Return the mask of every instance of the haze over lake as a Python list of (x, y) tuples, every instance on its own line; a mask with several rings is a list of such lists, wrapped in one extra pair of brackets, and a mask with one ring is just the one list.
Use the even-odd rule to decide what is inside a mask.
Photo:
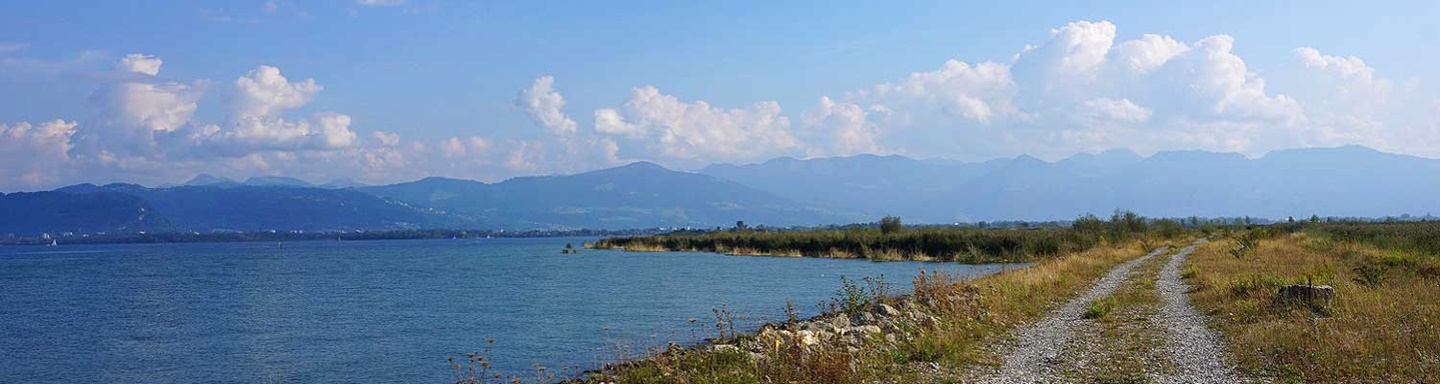
[(487, 339), (496, 339), (492, 356), (500, 372), (521, 374), (538, 362), (556, 370), (566, 367), (593, 368), (596, 361), (614, 358), (612, 345), (647, 339), (688, 341), (714, 335), (714, 308), (725, 307), (742, 315), (747, 328), (761, 321), (783, 319), (782, 309), (788, 298), (807, 316), (816, 314), (816, 303), (832, 296), (842, 277), (884, 276), (899, 293), (909, 288), (910, 278), (923, 268), (970, 276), (1001, 271), (999, 266), (797, 258), (741, 257), (699, 253), (640, 253), (590, 250), (568, 255), (559, 252), (568, 242), (579, 246), (586, 238), (338, 242), (106, 245), (0, 247), (0, 309), (0, 339), (5, 340), (6, 362), (0, 369), (0, 382), (69, 382), (92, 381), (131, 383), (208, 382), (440, 382), (452, 378), (445, 358), (484, 348)]

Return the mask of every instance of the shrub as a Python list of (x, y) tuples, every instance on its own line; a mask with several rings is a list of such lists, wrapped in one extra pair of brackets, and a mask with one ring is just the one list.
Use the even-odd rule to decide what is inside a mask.
[(1381, 286), (1385, 280), (1386, 268), (1380, 264), (1367, 262), (1359, 265), (1353, 269), (1357, 276), (1353, 279), (1356, 283), (1373, 288)]
[(882, 234), (891, 234), (900, 232), (903, 228), (903, 225), (900, 218), (896, 216), (887, 216), (882, 218), (879, 225)]

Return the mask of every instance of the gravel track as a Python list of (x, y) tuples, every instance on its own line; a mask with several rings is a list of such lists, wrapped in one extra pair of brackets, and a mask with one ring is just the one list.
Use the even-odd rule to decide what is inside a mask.
[(1190, 305), (1187, 293), (1190, 288), (1181, 278), (1180, 268), (1186, 257), (1194, 251), (1196, 246), (1206, 241), (1202, 238), (1193, 245), (1185, 247), (1172, 257), (1161, 271), (1155, 286), (1164, 302), (1160, 315), (1155, 319), (1170, 337), (1166, 347), (1167, 355), (1174, 361), (1175, 373), (1157, 378), (1163, 383), (1233, 383), (1249, 381), (1236, 374), (1232, 365), (1226, 361), (1227, 350), (1220, 334), (1206, 325), (1204, 316)]
[(1063, 369), (1058, 359), (1075, 338), (1075, 324), (1085, 321), (1083, 314), (1089, 304), (1096, 300), (1110, 295), (1129, 278), (1134, 268), (1149, 259), (1166, 252), (1169, 248), (1159, 248), (1144, 256), (1126, 262), (1114, 268), (1081, 296), (1071, 300), (1062, 307), (1040, 321), (1017, 330), (1015, 340), (1009, 344), (1012, 348), (1006, 356), (1004, 366), (995, 374), (981, 383), (1027, 383), (1064, 381), (1059, 371)]

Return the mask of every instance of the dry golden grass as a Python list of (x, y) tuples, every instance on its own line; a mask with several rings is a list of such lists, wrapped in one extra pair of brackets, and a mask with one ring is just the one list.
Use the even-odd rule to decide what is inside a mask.
[[(1440, 280), (1435, 275), (1436, 255), (1424, 256), (1331, 240), (1327, 236), (1296, 233), (1261, 240), (1257, 248), (1240, 258), (1231, 255), (1235, 242), (1221, 239), (1201, 247), (1186, 263), (1186, 272), (1197, 291), (1190, 293), (1195, 306), (1210, 313), (1227, 338), (1243, 369), (1257, 375), (1275, 378), (1283, 382), (1440, 382)], [(1285, 303), (1275, 300), (1279, 285), (1305, 283), (1308, 279), (1317, 285), (1334, 285), (1338, 297), (1327, 303)]]

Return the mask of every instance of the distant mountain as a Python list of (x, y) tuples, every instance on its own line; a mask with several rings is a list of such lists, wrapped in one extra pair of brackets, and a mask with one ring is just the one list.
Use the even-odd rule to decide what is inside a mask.
[(239, 185), (239, 183), (227, 178), (214, 176), (207, 174), (200, 174), (181, 185), (188, 186), (202, 186), (225, 185)]
[(408, 183), (358, 189), (365, 192), (453, 213), (477, 217), (486, 222), (510, 227), (529, 228), (590, 228), (603, 229), (663, 226), (678, 227), (689, 226), (700, 227), (729, 226), (740, 220), (758, 224), (779, 225), (814, 224), (854, 221), (860, 217), (814, 207), (809, 204), (786, 199), (736, 183), (700, 174), (673, 171), (649, 162), (640, 162), (624, 166), (569, 176), (523, 177), (492, 184), (463, 180), (430, 178)]
[(303, 187), (301, 188), (315, 187), (311, 183), (295, 178), (279, 176), (255, 176), (247, 179), (243, 184), (250, 186), (269, 186), (292, 187)]
[(813, 203), (826, 208), (861, 213), (871, 220), (882, 215), (894, 215), (931, 222), (945, 222), (956, 218), (944, 208), (955, 204), (935, 204), (952, 197), (954, 193), (972, 180), (990, 174), (1011, 164), (1016, 159), (1002, 159), (979, 163), (967, 163), (951, 161), (922, 161), (900, 156), (857, 155), (852, 157), (799, 160), (791, 158), (779, 158), (759, 164), (739, 165), (720, 164), (707, 167), (701, 173), (747, 185), (793, 200)]
[(0, 194), (0, 233), (33, 234), (52, 232), (367, 230), (416, 228), (489, 229), (599, 229), (732, 226), (736, 221), (777, 226), (866, 222), (884, 215), (898, 215), (911, 223), (945, 223), (963, 221), (1070, 219), (1086, 213), (1105, 215), (1120, 207), (1151, 216), (1253, 216), (1269, 218), (1321, 216), (1381, 216), (1440, 212), (1440, 160), (1385, 153), (1360, 146), (1275, 151), (1254, 160), (1238, 154), (1197, 151), (1168, 151), (1144, 157), (1125, 149), (1077, 155), (1053, 163), (1027, 156), (973, 163), (944, 160), (868, 155), (800, 160), (786, 157), (749, 165), (713, 165), (697, 173), (675, 171), (647, 162), (567, 176), (523, 177), (492, 184), (467, 180), (433, 178), (382, 186), (363, 186), (343, 180), (317, 187), (298, 179), (272, 176), (248, 178), (244, 183), (202, 174), (179, 187), (153, 188), (132, 184), (80, 184), (45, 192)]
[(737, 221), (770, 225), (846, 223), (867, 218), (818, 208), (711, 176), (669, 170), (652, 163), (642, 163), (574, 175), (518, 178), (490, 185), (476, 181), (435, 178), (377, 187), (315, 187), (296, 179), (277, 177), (254, 177), (242, 184), (216, 177), (198, 177), (183, 187), (151, 188), (133, 184), (79, 184), (44, 193), (0, 195), (0, 233), (36, 234), (46, 232), (221, 231), (364, 230), (427, 228), (478, 229), (601, 229), (732, 226)]
[(868, 215), (897, 214), (916, 222), (942, 223), (955, 221), (1068, 219), (1087, 213), (1104, 215), (1117, 208), (1131, 209), (1150, 216), (1212, 216), (1307, 217), (1311, 214), (1372, 217), (1440, 211), (1440, 176), (1440, 160), (1385, 153), (1359, 146), (1276, 151), (1254, 160), (1239, 154), (1198, 151), (1170, 151), (1142, 157), (1128, 150), (1115, 150), (1094, 154), (1080, 154), (1051, 164), (1028, 156), (977, 163), (919, 161), (901, 157), (860, 156), (803, 160), (781, 159), (746, 166), (714, 165), (701, 172), (745, 184), (792, 199), (817, 202), (827, 207), (846, 209)]
[(326, 183), (319, 185), (320, 188), (335, 189), (354, 188), (371, 186), (348, 178), (337, 178)]

